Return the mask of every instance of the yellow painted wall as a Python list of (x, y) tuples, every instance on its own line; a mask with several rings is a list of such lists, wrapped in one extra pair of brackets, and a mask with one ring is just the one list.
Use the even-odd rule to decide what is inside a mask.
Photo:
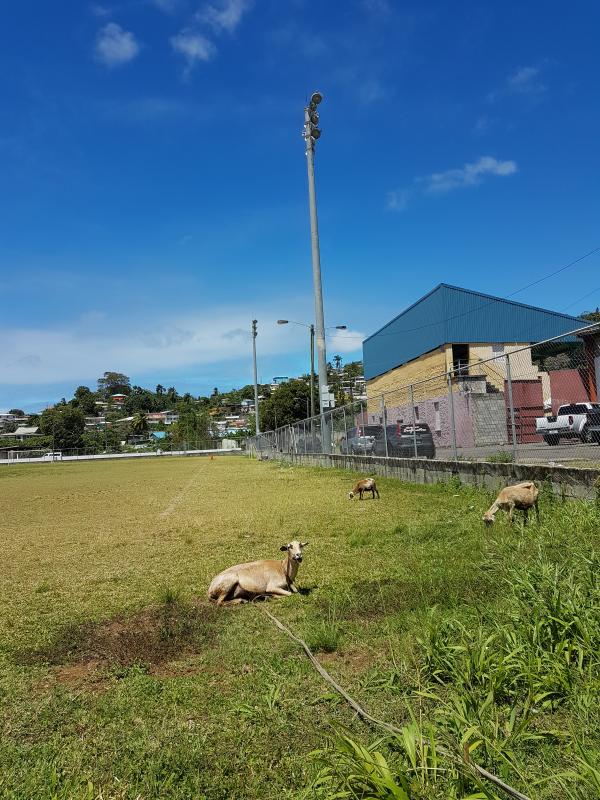
[[(441, 374), (452, 370), (452, 345), (445, 345), (441, 348), (436, 349), (367, 382), (368, 412), (376, 412), (379, 408), (379, 395), (386, 393), (386, 404), (390, 407), (405, 405), (410, 403), (409, 384), (417, 384), (414, 388), (414, 400), (419, 401), (444, 395), (447, 391), (446, 377)], [(519, 344), (506, 344), (502, 353), (494, 352), (491, 344), (478, 343), (469, 345), (469, 364), (471, 374), (485, 374), (487, 381), (503, 392), (506, 375), (506, 362), (503, 356), (520, 349), (527, 345)], [(532, 363), (530, 350), (522, 350), (511, 357), (511, 375), (514, 380), (543, 378), (547, 374), (542, 372)], [(454, 386), (454, 391), (458, 390), (458, 386)]]
[(446, 379), (442, 377), (435, 377), (447, 371), (447, 364), (446, 347), (423, 355), (382, 375), (367, 381), (368, 412), (377, 412), (379, 405), (378, 395), (386, 393), (386, 404), (391, 407), (404, 405), (410, 402), (408, 385), (428, 378), (427, 383), (415, 387), (415, 395), (421, 399), (425, 397), (436, 397), (442, 395), (447, 389)]

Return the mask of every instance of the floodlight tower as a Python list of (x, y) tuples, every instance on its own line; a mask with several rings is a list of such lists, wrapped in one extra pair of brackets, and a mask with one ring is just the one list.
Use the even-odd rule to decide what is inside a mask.
[(317, 211), (314, 169), (314, 156), (315, 144), (321, 135), (321, 131), (318, 127), (319, 117), (317, 107), (323, 100), (322, 94), (317, 91), (312, 94), (309, 104), (304, 108), (304, 124), (303, 135), (306, 145), (306, 153), (307, 161), (312, 261), (314, 294), (315, 312), (315, 327), (317, 351), (319, 390), (319, 409), (322, 416), (322, 440), (324, 452), (330, 452), (330, 437), (323, 413), (328, 404), (329, 394), (327, 367), (324, 318)]

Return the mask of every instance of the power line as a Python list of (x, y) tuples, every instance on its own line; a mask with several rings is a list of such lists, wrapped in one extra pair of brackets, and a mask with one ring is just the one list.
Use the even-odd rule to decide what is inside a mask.
[(564, 310), (565, 310), (579, 303), (583, 300), (597, 292), (600, 291), (600, 287), (597, 287), (581, 297), (566, 306)]

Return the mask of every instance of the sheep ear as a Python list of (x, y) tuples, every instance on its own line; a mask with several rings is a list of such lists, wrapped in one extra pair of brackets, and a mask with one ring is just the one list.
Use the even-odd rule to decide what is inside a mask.
[(280, 547), (280, 550), (284, 552), (288, 550), (288, 546), (286, 545)]
[(305, 547), (308, 546), (309, 542), (307, 541), (305, 542), (301, 542), (301, 547)]

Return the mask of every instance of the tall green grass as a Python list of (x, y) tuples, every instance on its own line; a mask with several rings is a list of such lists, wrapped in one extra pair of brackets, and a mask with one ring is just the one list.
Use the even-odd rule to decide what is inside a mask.
[[(526, 539), (516, 531), (495, 549), (495, 555), (485, 568), (494, 570), (504, 586), (500, 601), (449, 615), (446, 609), (433, 607), (426, 615), (416, 643), (414, 677), (394, 684), (406, 701), (409, 723), (402, 727), (402, 735), (387, 735), (364, 746), (345, 730), (337, 730), (328, 747), (315, 754), (323, 768), (313, 790), (320, 797), (428, 799), (437, 798), (494, 798), (506, 795), (478, 777), (470, 766), (471, 759), (530, 797), (580, 800), (600, 797), (600, 717), (596, 693), (600, 690), (600, 558), (588, 549), (586, 531), (598, 531), (600, 515), (595, 504), (559, 504), (546, 524), (528, 527)], [(574, 540), (573, 528), (581, 534)]]

